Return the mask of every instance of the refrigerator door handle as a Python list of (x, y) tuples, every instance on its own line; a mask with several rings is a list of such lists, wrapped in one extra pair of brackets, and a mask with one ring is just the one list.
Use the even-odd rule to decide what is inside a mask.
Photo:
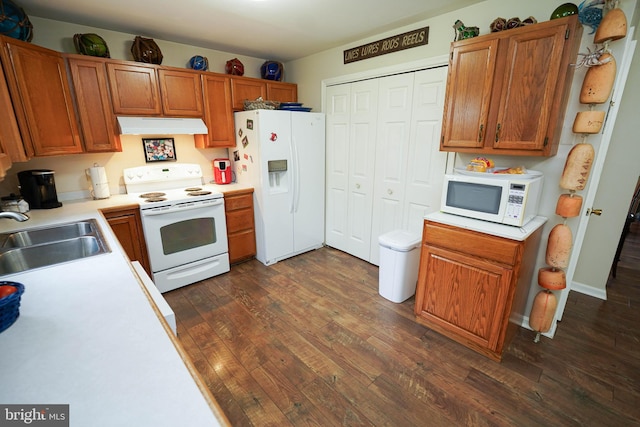
[(300, 179), (299, 160), (299, 156), (296, 142), (292, 136), (293, 160), (294, 182), (293, 203), (293, 207), (292, 214), (298, 211), (300, 196)]

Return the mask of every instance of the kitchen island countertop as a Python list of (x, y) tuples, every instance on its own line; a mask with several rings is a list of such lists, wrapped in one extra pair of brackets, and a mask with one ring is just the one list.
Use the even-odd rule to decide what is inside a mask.
[(30, 220), (22, 223), (0, 218), (0, 232), (4, 232), (95, 218), (101, 228), (111, 252), (53, 266), (2, 276), (0, 280), (20, 282), (25, 286), (18, 320), (0, 335), (0, 351), (3, 361), (0, 365), (0, 404), (40, 405), (45, 404), (70, 404), (70, 426), (174, 426), (178, 425), (205, 426), (229, 425), (227, 419), (202, 385), (190, 362), (183, 360), (177, 340), (170, 337), (124, 253), (99, 210), (107, 207), (137, 203), (127, 194), (113, 196), (108, 199), (66, 201), (61, 208), (29, 211)]

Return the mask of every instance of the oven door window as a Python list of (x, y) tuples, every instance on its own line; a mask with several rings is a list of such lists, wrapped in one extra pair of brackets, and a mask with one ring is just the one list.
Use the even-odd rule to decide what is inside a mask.
[(169, 224), (160, 228), (161, 241), (164, 255), (168, 255), (216, 243), (218, 239), (216, 234), (215, 219), (210, 217), (198, 218), (190, 219)]

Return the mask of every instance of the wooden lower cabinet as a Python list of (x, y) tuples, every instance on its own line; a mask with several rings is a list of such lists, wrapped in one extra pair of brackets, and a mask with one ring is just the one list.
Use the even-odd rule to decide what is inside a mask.
[(229, 248), (229, 260), (231, 264), (247, 260), (253, 258), (256, 254), (256, 242), (253, 203), (253, 189), (244, 189), (224, 193), (228, 244)]
[(415, 313), (419, 322), (440, 333), (496, 361), (500, 361), (504, 349), (519, 327), (509, 321), (511, 314), (524, 312), (539, 245), (542, 226), (524, 241), (511, 240), (426, 220), (424, 225), (423, 240), (415, 302)]
[(131, 261), (139, 261), (149, 276), (151, 276), (151, 272), (141, 219), (139, 207), (137, 204), (102, 209), (101, 211), (106, 219), (127, 255)]

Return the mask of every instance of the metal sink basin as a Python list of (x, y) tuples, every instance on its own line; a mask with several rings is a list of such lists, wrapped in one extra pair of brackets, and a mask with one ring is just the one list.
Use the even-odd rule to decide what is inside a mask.
[(81, 259), (110, 251), (95, 219), (91, 219), (78, 222), (0, 234), (0, 275), (15, 273)]
[(92, 234), (96, 231), (97, 226), (93, 220), (70, 223), (43, 228), (13, 232), (0, 234), (1, 248), (7, 248), (22, 247), (69, 239)]

